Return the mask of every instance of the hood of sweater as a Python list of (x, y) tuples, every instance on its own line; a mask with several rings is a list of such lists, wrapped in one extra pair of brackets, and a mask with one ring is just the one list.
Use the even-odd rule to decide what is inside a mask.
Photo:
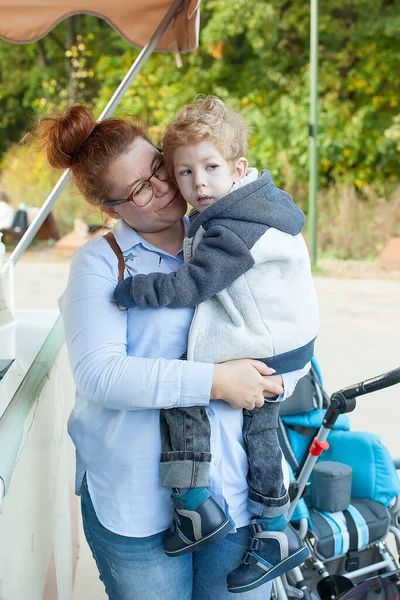
[(247, 185), (252, 182), (257, 180), (259, 176), (257, 168), (249, 167), (248, 169), (247, 167), (246, 175), (240, 180), (234, 184), (229, 192), (230, 193)]
[(192, 211), (190, 215), (190, 224), (188, 237), (193, 237), (198, 228), (211, 219), (216, 220), (222, 219), (227, 220), (236, 220), (244, 222), (263, 224), (294, 236), (302, 232), (305, 224), (305, 216), (301, 209), (294, 204), (290, 195), (274, 185), (271, 174), (268, 170), (263, 170), (258, 178), (256, 169), (248, 169), (246, 176), (240, 184), (236, 184), (228, 194), (207, 208), (202, 212)]

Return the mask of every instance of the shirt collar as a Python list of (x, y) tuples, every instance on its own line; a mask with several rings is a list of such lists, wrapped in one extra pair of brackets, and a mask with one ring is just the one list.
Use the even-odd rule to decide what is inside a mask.
[[(134, 248), (136, 246), (140, 244), (145, 248), (151, 251), (161, 252), (165, 254), (168, 254), (144, 239), (131, 227), (122, 219), (118, 219), (113, 229), (114, 236), (123, 253)], [(185, 236), (186, 236), (189, 228), (189, 220), (187, 215), (184, 215), (183, 219)]]

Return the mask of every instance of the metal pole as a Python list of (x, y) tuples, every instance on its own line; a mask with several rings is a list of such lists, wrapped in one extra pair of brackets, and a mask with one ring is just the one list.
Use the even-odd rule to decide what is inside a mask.
[[(300, 500), (309, 480), (311, 474), (318, 459), (318, 455), (309, 453), (301, 471), (297, 479), (297, 490), (296, 495), (291, 502), (288, 513), (289, 522), (297, 505)], [(331, 429), (321, 426), (314, 440), (320, 443), (326, 441)]]
[[(160, 39), (170, 24), (186, 3), (186, 0), (175, 0), (164, 17), (157, 29), (148, 43), (142, 50), (111, 98), (99, 117), (99, 121), (103, 120), (111, 115), (120, 102), (133, 80), (139, 72), (155, 48)], [(39, 212), (11, 254), (9, 259), (14, 266), (30, 244), (54, 205), (69, 181), (70, 169), (67, 169), (60, 178), (41, 208)]]
[(311, 263), (314, 267), (317, 262), (317, 199), (318, 177), (317, 160), (318, 162), (317, 149), (317, 115), (318, 111), (317, 104), (318, 66), (318, 0), (310, 0), (310, 111), (309, 134), (309, 209), (310, 245)]

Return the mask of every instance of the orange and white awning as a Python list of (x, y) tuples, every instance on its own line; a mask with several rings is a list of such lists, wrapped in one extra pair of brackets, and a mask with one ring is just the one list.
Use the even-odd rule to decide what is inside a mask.
[[(13, 0), (0, 0), (0, 38), (17, 43), (28, 43), (40, 39), (60, 22), (71, 15), (87, 13), (104, 19), (130, 43), (139, 47), (144, 47), (173, 3), (173, 0)], [(182, 0), (182, 7), (179, 13), (162, 37), (155, 50), (164, 51), (177, 51), (182, 52), (195, 49), (198, 42), (199, 14), (199, 0)]]

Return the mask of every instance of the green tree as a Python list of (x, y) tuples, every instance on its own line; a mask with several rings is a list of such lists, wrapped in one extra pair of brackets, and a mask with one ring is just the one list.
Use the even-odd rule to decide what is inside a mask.
[[(200, 45), (198, 51), (182, 56), (183, 68), (177, 69), (174, 55), (153, 55), (128, 91), (117, 113), (129, 110), (143, 117), (155, 141), (159, 142), (166, 124), (180, 107), (198, 94), (215, 93), (242, 113), (252, 128), (250, 159), (256, 166), (269, 168), (280, 183), (304, 190), (307, 186), (309, 87), (309, 4), (285, 0), (236, 0), (203, 0)], [(345, 183), (361, 189), (368, 185), (381, 186), (398, 182), (398, 163), (400, 144), (400, 118), (398, 101), (400, 48), (396, 40), (400, 25), (400, 0), (327, 0), (320, 3), (319, 46), (319, 169), (321, 184)], [(68, 19), (41, 41), (27, 46), (16, 46), (0, 41), (0, 99), (3, 107), (0, 122), (0, 154), (9, 142), (17, 140), (33, 119), (76, 102), (84, 102), (99, 114), (138, 53), (104, 22), (86, 14)]]
[(0, 155), (6, 148), (8, 143), (18, 141), (29, 126), (38, 116), (65, 109), (69, 105), (76, 103), (84, 103), (91, 106), (98, 93), (102, 83), (95, 75), (96, 64), (102, 60), (102, 53), (118, 56), (114, 46), (121, 39), (103, 20), (86, 15), (75, 15), (61, 23), (44, 38), (37, 42), (25, 45), (13, 44), (0, 40), (0, 63), (2, 67), (0, 74), (0, 98), (2, 110), (0, 117)]

